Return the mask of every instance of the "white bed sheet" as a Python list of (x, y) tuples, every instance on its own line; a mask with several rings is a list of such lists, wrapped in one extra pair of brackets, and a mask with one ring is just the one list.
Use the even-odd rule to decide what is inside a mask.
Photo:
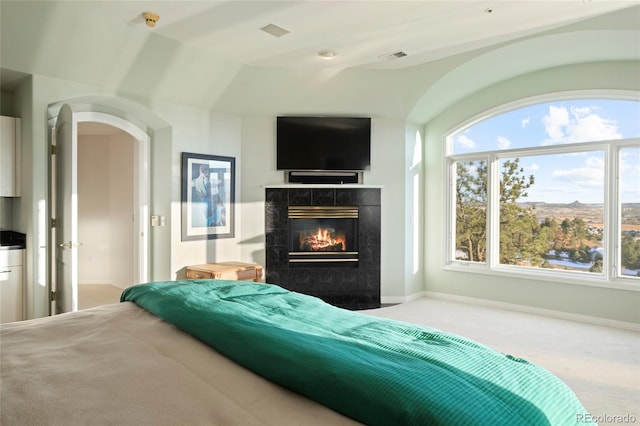
[(353, 425), (358, 423), (308, 399), (272, 383), (229, 360), (207, 346), (130, 302), (125, 302), (52, 317), (1, 325), (0, 333), (0, 425), (290, 425)]

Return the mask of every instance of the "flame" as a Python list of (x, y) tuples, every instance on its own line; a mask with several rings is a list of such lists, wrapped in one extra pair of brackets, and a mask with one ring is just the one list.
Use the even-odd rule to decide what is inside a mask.
[(319, 228), (317, 233), (316, 240), (319, 244), (325, 243), (329, 243), (331, 241), (331, 237), (329, 232), (325, 229), (321, 229)]
[(316, 233), (301, 233), (299, 239), (301, 246), (305, 246), (309, 248), (313, 251), (319, 251), (329, 247), (340, 246), (340, 249), (331, 251), (346, 251), (346, 238), (342, 233), (335, 236), (332, 235), (332, 231), (326, 228), (318, 228)]

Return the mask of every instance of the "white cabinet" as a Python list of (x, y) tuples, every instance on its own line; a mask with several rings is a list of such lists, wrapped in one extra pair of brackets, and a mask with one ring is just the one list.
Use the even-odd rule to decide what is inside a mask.
[(20, 119), (12, 117), (0, 116), (0, 197), (20, 197)]
[(4, 323), (23, 320), (24, 287), (23, 284), (23, 265), (24, 249), (16, 249), (14, 250), (0, 250), (0, 323)]

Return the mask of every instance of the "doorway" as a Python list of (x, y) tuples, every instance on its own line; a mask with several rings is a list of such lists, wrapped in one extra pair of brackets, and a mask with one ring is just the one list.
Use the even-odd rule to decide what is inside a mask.
[(134, 140), (133, 136), (109, 124), (88, 121), (78, 123), (77, 179), (78, 199), (78, 239), (82, 244), (78, 250), (78, 309), (84, 309), (104, 304), (117, 303), (122, 290), (135, 283), (133, 262), (136, 257), (133, 251), (135, 233), (133, 228), (134, 206)]
[[(63, 121), (75, 129), (62, 149), (68, 151), (73, 145), (72, 166), (56, 167), (57, 159), (52, 159), (52, 210), (62, 217), (56, 207), (58, 199), (69, 199), (56, 188), (56, 180), (71, 178), (75, 182), (70, 205), (63, 208), (74, 210), (76, 237), (64, 244), (57, 244), (54, 250), (76, 251), (65, 264), (66, 278), (61, 280), (57, 268), (56, 256), (52, 253), (52, 291), (64, 298), (52, 304), (52, 313), (58, 313), (118, 302), (120, 294), (124, 288), (147, 280), (149, 264), (148, 254), (149, 154), (149, 137), (141, 129), (127, 121), (112, 115), (94, 112), (74, 112), (70, 108), (71, 118)], [(56, 234), (57, 228), (53, 226), (51, 241), (57, 242)], [(63, 142), (57, 139), (54, 144), (58, 145)]]

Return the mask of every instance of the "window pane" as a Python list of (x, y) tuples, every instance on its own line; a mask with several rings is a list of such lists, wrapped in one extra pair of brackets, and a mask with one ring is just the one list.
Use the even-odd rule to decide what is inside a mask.
[(476, 262), (486, 262), (486, 219), (487, 197), (487, 163), (483, 161), (455, 162), (456, 172), (456, 244), (455, 259)]
[(602, 273), (603, 249), (605, 160), (603, 151), (507, 158), (500, 160), (500, 231), (499, 264), (596, 273)]
[(623, 276), (640, 277), (640, 148), (622, 148), (620, 154), (620, 191), (621, 213), (621, 228), (620, 232), (621, 248), (620, 258), (621, 262), (621, 273)]
[(640, 137), (640, 101), (593, 99), (591, 100), (564, 100), (529, 106), (492, 117), (459, 132), (452, 137), (451, 153), (455, 154), (479, 152), (573, 143), (612, 140)]

